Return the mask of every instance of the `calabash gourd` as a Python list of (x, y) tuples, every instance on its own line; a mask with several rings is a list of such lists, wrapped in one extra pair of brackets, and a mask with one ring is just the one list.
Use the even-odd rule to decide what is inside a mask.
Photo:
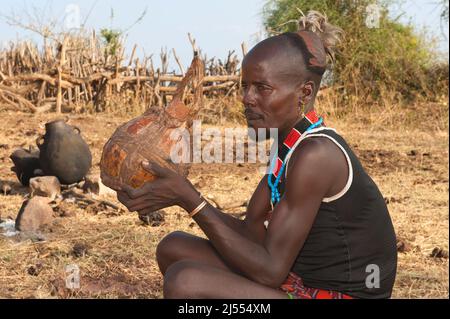
[[(174, 141), (172, 131), (182, 128), (190, 129), (192, 122), (202, 105), (203, 91), (204, 64), (196, 52), (194, 58), (188, 71), (178, 86), (174, 96), (170, 103), (165, 108), (151, 107), (142, 115), (120, 126), (104, 146), (100, 164), (102, 182), (107, 186), (117, 191), (121, 191), (124, 184), (136, 189), (141, 187), (147, 182), (154, 181), (157, 177), (142, 167), (141, 163), (145, 160), (155, 162), (161, 166), (171, 169), (186, 177), (189, 169), (189, 163), (181, 163), (175, 164), (171, 159), (171, 151), (176, 143), (181, 143), (180, 139)], [(189, 89), (189, 83), (193, 91), (192, 102), (188, 108), (185, 102), (185, 96)]]

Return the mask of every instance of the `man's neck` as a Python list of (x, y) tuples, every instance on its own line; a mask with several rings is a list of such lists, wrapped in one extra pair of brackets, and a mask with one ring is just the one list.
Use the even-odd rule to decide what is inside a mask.
[(283, 143), (286, 139), (289, 134), (298, 122), (298, 121), (288, 129), (283, 130), (279, 132), (279, 136), (278, 138), (279, 142)]
[[(292, 130), (304, 117), (305, 116), (302, 116), (296, 120), (293, 124), (289, 125), (286, 129), (280, 130), (279, 135), (279, 141), (284, 142), (287, 137)], [(314, 107), (307, 107), (304, 114), (308, 114), (310, 112), (314, 110)]]

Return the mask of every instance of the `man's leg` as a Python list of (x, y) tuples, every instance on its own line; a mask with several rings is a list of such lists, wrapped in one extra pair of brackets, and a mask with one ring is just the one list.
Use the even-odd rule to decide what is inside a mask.
[(156, 253), (157, 260), (161, 273), (164, 275), (169, 267), (170, 266), (175, 263), (184, 260), (193, 260), (227, 271), (233, 271), (223, 260), (209, 241), (205, 239), (183, 232), (175, 232), (166, 236), (158, 245)]
[(168, 299), (267, 299), (287, 299), (287, 294), (279, 290), (264, 286), (222, 268), (195, 261), (184, 260), (173, 264), (168, 268), (164, 278), (164, 297)]

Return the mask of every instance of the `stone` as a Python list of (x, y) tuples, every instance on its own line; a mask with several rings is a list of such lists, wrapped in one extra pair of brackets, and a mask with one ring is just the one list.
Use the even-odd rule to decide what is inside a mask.
[(30, 179), (31, 196), (38, 196), (47, 197), (51, 199), (52, 201), (56, 199), (61, 193), (61, 186), (59, 181), (57, 177), (53, 176), (45, 176), (41, 177), (37, 177)]
[(73, 246), (72, 253), (76, 258), (81, 258), (86, 256), (90, 247), (86, 244), (84, 243), (77, 243)]
[(435, 247), (432, 252), (430, 256), (430, 257), (435, 258), (439, 258), (448, 259), (449, 255), (447, 251), (439, 247)]
[(100, 176), (96, 174), (91, 174), (85, 177), (85, 182), (83, 186), (83, 191), (86, 193), (90, 193), (101, 196), (116, 196), (116, 192), (112, 189), (104, 185), (102, 181)]
[(407, 252), (411, 250), (410, 246), (405, 240), (401, 239), (397, 239), (397, 251), (402, 253)]
[(34, 276), (38, 276), (42, 270), (43, 268), (43, 266), (42, 262), (39, 262), (35, 265), (33, 265), (29, 267), (27, 271), (29, 275)]
[(24, 202), (21, 208), (17, 217), (15, 226), (17, 230), (27, 232), (33, 232), (43, 228), (41, 227), (50, 223), (54, 220), (53, 214), (53, 210), (49, 204), (49, 199), (45, 197), (36, 196)]
[(165, 212), (162, 210), (154, 212), (143, 211), (138, 213), (138, 216), (141, 221), (146, 225), (148, 225), (152, 227), (158, 227), (162, 225), (165, 221)]

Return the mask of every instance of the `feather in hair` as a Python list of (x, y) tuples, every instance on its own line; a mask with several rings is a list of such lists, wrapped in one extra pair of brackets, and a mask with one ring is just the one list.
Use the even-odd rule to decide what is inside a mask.
[(322, 41), (327, 55), (332, 62), (336, 61), (335, 60), (335, 53), (336, 47), (340, 42), (344, 32), (342, 29), (329, 23), (326, 15), (314, 10), (309, 11), (305, 16), (299, 9), (302, 15), (298, 22), (299, 31), (310, 31), (314, 33), (319, 36)]

